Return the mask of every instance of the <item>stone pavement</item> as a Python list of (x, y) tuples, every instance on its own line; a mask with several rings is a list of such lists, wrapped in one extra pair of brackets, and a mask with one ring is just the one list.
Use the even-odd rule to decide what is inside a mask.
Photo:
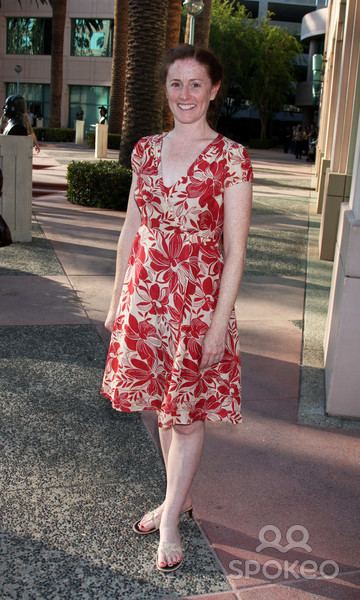
[(317, 261), (315, 249), (317, 220), (312, 207), (311, 166), (278, 152), (251, 151), (255, 169), (255, 199), (246, 273), (236, 307), (241, 338), (244, 392), (242, 425), (208, 425), (204, 454), (194, 488), (195, 521), (182, 517), (181, 528), (187, 554), (184, 568), (168, 578), (154, 569), (157, 535), (139, 539), (131, 531), (131, 523), (162, 498), (165, 477), (157, 449), (156, 416), (117, 414), (98, 393), (109, 338), (102, 325), (111, 291), (115, 262), (115, 246), (125, 213), (78, 207), (66, 202), (64, 176), (70, 159), (93, 159), (92, 151), (72, 145), (44, 144), (40, 156), (34, 158), (34, 238), (32, 244), (17, 244), (0, 250), (0, 329), (1, 491), (0, 600), (90, 600), (201, 598), (211, 600), (358, 599), (360, 595), (358, 470), (359, 466), (359, 423), (326, 418), (322, 393), (321, 342), (331, 266)]

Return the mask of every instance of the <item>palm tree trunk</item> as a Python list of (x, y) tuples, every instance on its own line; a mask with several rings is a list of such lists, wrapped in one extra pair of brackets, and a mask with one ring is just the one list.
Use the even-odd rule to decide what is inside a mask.
[(114, 0), (114, 33), (111, 84), (110, 112), (109, 117), (109, 133), (121, 133), (123, 117), (123, 113), (125, 89), (126, 66), (128, 33), (128, 0)]
[(63, 56), (64, 34), (65, 24), (67, 9), (67, 0), (51, 0), (52, 10), (53, 10), (52, 27), (51, 65), (50, 104), (50, 118), (49, 123), (50, 127), (61, 127), (61, 105), (63, 81)]
[(212, 0), (204, 0), (204, 8), (201, 14), (197, 17), (195, 21), (195, 44), (203, 48), (207, 48), (209, 44), (209, 39), (211, 20), (211, 12)]
[[(181, 2), (178, 0), (168, 0), (168, 11), (167, 26), (165, 48), (171, 48), (177, 46), (179, 43), (182, 9)], [(163, 124), (163, 131), (169, 131), (173, 126), (173, 117), (164, 95)]]
[(125, 94), (123, 125), (119, 159), (123, 165), (129, 166), (133, 146), (140, 137), (161, 132), (162, 126), (163, 92), (160, 84), (158, 67), (165, 47), (166, 26), (167, 18), (167, 0), (161, 0), (151, 3), (147, 0), (129, 0), (129, 16), (128, 49)]

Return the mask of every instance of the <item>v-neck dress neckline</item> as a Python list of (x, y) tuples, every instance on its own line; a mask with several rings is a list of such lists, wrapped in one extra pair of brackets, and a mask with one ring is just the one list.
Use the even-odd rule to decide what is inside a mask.
[(180, 177), (175, 183), (170, 186), (165, 185), (163, 177), (162, 158), (162, 154), (163, 142), (164, 138), (168, 135), (168, 132), (164, 132), (160, 137), (158, 146), (157, 157), (157, 165), (159, 180), (163, 189), (169, 192), (175, 188), (185, 179), (190, 176), (191, 173), (198, 163), (206, 154), (212, 146), (219, 142), (222, 137), (222, 133), (218, 133), (216, 137), (208, 143), (205, 147), (197, 156), (187, 169), (185, 174)]

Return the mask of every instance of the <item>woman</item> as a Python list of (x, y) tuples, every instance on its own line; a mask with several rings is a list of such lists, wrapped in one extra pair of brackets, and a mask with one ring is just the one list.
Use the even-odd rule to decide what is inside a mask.
[(132, 159), (133, 177), (126, 219), (119, 239), (114, 290), (105, 325), (112, 333), (102, 389), (102, 393), (111, 400), (114, 408), (121, 411), (157, 410), (160, 441), (166, 470), (167, 482), (165, 501), (134, 524), (134, 530), (141, 535), (161, 531), (156, 567), (163, 572), (175, 570), (183, 563), (183, 552), (178, 528), (179, 514), (191, 510), (190, 487), (199, 463), (203, 444), (205, 420), (216, 422), (227, 421), (235, 424), (240, 422), (240, 359), (234, 305), (243, 272), (251, 209), (252, 170), (246, 149), (214, 131), (207, 121), (209, 108), (218, 94), (222, 77), (222, 68), (212, 53), (185, 44), (167, 52), (162, 74), (168, 102), (174, 118), (174, 128), (169, 132), (140, 139), (133, 150)]

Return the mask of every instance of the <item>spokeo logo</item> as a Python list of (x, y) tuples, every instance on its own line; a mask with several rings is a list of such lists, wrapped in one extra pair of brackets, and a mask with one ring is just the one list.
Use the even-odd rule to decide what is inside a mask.
[[(292, 577), (296, 579), (302, 578), (309, 579), (313, 579), (319, 576), (328, 579), (336, 578), (339, 573), (339, 566), (334, 560), (324, 560), (319, 565), (316, 561), (308, 559), (303, 561), (296, 560), (290, 563), (286, 560), (282, 561), (274, 559), (270, 559), (263, 563), (252, 559), (248, 559), (244, 561), (235, 559), (229, 562), (229, 569), (235, 573), (232, 578), (250, 577), (257, 575), (261, 572), (264, 578), (273, 580), (279, 577), (286, 578)], [(285, 553), (296, 548), (311, 552), (312, 548), (309, 544), (309, 532), (303, 525), (292, 525), (286, 532), (286, 544), (281, 544), (282, 535), (280, 529), (273, 525), (264, 525), (259, 532), (259, 543), (255, 551), (260, 553), (263, 550), (268, 548), (275, 549), (282, 553)], [(271, 539), (269, 539), (269, 534), (271, 534)]]

